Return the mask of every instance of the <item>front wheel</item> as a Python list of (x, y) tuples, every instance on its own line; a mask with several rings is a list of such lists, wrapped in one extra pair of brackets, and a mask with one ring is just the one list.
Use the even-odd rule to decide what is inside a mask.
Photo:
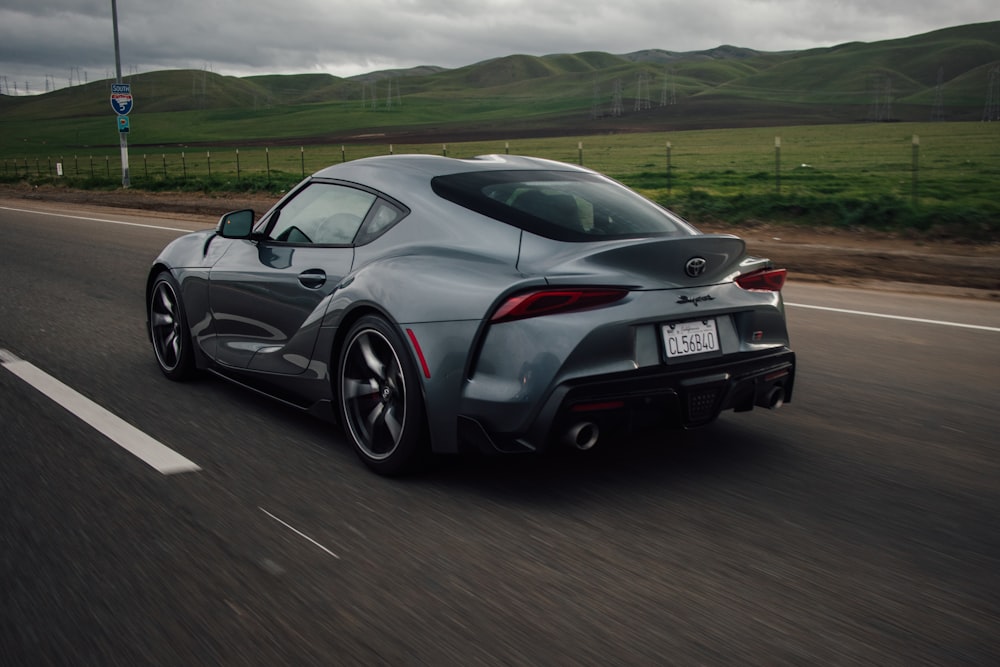
[(168, 272), (164, 271), (157, 276), (150, 293), (148, 319), (149, 332), (156, 359), (161, 370), (166, 377), (177, 381), (189, 378), (194, 373), (194, 359), (190, 334), (176, 282)]
[(338, 397), (341, 420), (347, 435), (362, 461), (376, 472), (386, 475), (397, 475), (413, 471), (422, 461), (426, 452), (426, 420), (420, 385), (413, 362), (395, 329), (381, 317), (370, 315), (362, 318), (351, 327), (341, 354), (338, 367)]

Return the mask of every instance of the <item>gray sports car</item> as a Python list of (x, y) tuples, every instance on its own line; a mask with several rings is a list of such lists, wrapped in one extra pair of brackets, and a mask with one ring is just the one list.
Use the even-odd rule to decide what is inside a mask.
[(425, 155), (399, 155), (356, 160), (327, 168), (306, 179), (258, 220), (250, 209), (223, 215), (216, 229), (187, 234), (169, 244), (151, 266), (146, 287), (148, 331), (159, 367), (169, 379), (180, 380), (204, 369), (320, 416), (339, 422), (363, 462), (381, 474), (409, 472), (428, 454), (476, 450), (492, 453), (539, 452), (561, 443), (587, 450), (611, 433), (706, 424), (723, 411), (778, 407), (792, 396), (796, 357), (790, 349), (781, 294), (786, 272), (765, 259), (747, 256), (744, 242), (735, 236), (702, 234), (688, 223), (617, 182), (585, 168), (536, 158), (501, 156), (459, 159)]

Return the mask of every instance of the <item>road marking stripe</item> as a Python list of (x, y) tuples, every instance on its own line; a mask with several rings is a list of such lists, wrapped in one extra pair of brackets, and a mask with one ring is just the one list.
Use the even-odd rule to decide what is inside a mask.
[(162, 226), (99, 218), (86, 217), (77, 215), (63, 214), (41, 211), (0, 206), (0, 210), (5, 210), (24, 213), (31, 213), (56, 217), (68, 218), (76, 220), (92, 221), (96, 222), (161, 230), (186, 233), (192, 231), (189, 229), (184, 229)]
[(995, 332), (1000, 332), (1000, 327), (996, 327), (952, 322), (919, 318), (861, 311), (854, 310), (786, 302), (785, 305), (802, 308), (847, 314), (859, 315), (880, 318), (906, 321), (977, 330), (981, 330)]
[(258, 509), (274, 520), (322, 550), (335, 558), (339, 559), (341, 557), (315, 540), (269, 512), (262, 507), (258, 507)]
[(5, 350), (0, 349), (0, 364), (5, 368), (124, 449), (165, 475), (200, 470), (199, 466), (126, 422), (45, 372)]

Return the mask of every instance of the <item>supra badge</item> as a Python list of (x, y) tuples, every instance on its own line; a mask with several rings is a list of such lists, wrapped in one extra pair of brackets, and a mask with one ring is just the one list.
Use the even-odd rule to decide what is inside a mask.
[(699, 296), (692, 298), (685, 295), (681, 295), (678, 299), (676, 303), (681, 304), (691, 304), (697, 307), (700, 303), (714, 300), (714, 297), (710, 295)]

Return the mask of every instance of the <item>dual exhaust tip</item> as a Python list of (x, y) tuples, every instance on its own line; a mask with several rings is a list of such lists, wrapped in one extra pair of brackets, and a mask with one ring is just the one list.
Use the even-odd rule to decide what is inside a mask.
[(769, 409), (774, 410), (783, 406), (785, 399), (785, 389), (780, 385), (775, 385), (767, 394), (761, 406)]
[[(573, 425), (565, 434), (564, 439), (568, 444), (582, 451), (591, 450), (597, 443), (600, 436), (600, 429), (596, 423), (584, 421)], [(758, 404), (768, 409), (775, 410), (783, 406), (786, 395), (784, 387), (779, 384), (772, 387)]]
[(569, 444), (579, 450), (584, 451), (591, 449), (596, 445), (600, 435), (600, 429), (594, 422), (580, 422), (571, 427), (567, 432), (564, 439)]

